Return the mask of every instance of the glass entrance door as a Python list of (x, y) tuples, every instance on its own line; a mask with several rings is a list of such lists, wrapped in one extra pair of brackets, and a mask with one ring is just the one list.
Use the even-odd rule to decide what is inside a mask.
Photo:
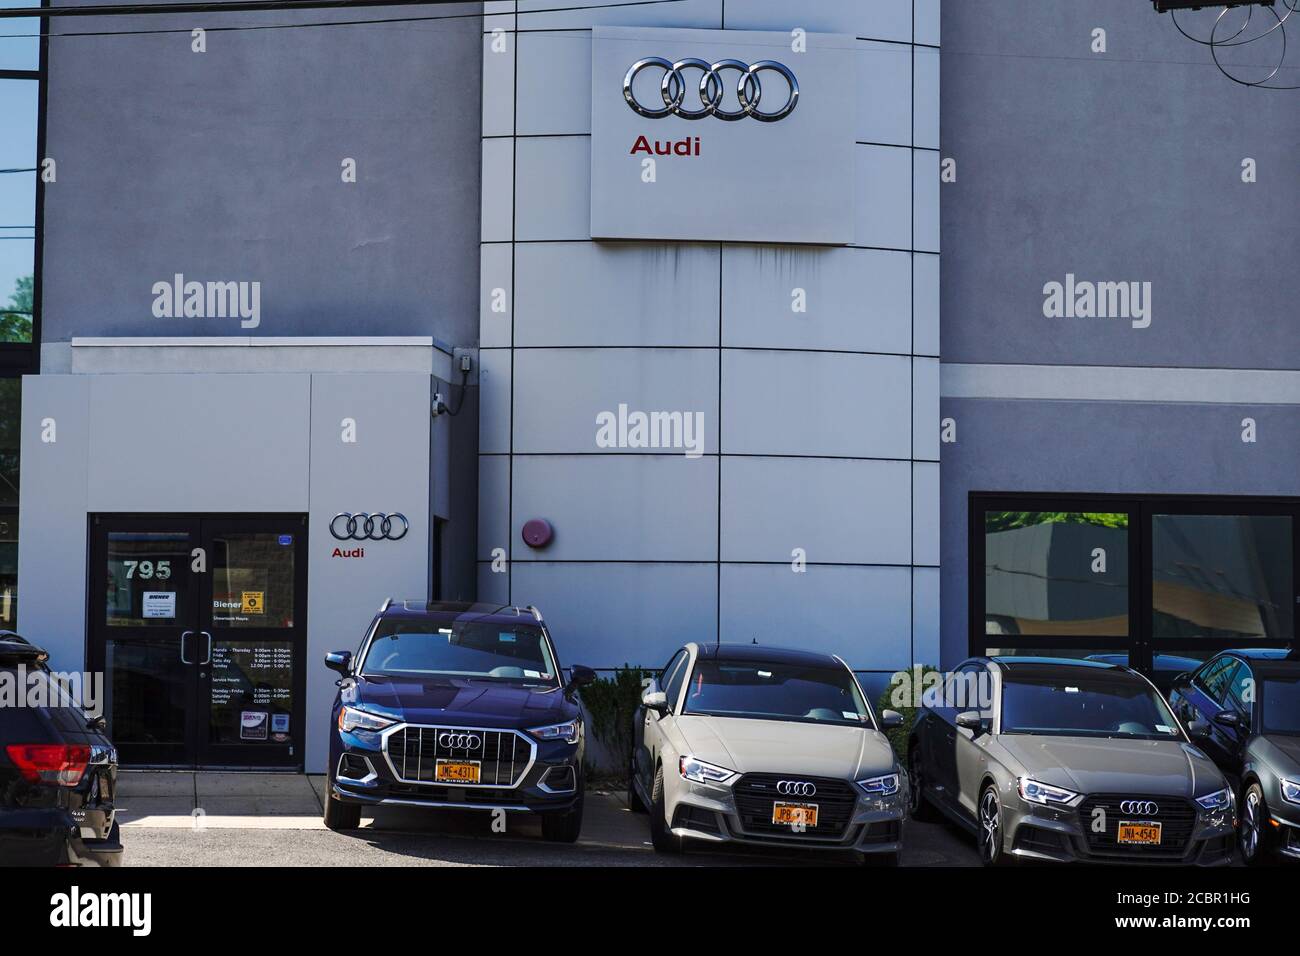
[(105, 672), (108, 730), (125, 764), (139, 766), (296, 767), (302, 763), (302, 704), (305, 692), (306, 518), (297, 515), (262, 517), (95, 517), (92, 522), (91, 615), (91, 666)]

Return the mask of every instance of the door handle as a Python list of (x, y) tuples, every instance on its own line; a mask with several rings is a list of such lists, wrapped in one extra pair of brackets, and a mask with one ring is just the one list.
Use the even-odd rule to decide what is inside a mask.
[(186, 642), (187, 638), (195, 632), (187, 630), (180, 635), (180, 658), (183, 664), (190, 665), (194, 662), (188, 659), (185, 657)]
[(212, 641), (213, 641), (211, 633), (206, 631), (202, 631), (200, 632), (206, 639), (206, 646), (205, 659), (199, 663), (202, 665), (207, 665), (211, 663), (212, 655)]

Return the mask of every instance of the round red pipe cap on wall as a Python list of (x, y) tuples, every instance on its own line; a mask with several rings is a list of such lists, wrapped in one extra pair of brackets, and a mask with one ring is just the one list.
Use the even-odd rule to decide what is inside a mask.
[(526, 521), (522, 529), (522, 538), (529, 547), (536, 548), (543, 548), (551, 542), (554, 534), (552, 526), (544, 519), (537, 518)]

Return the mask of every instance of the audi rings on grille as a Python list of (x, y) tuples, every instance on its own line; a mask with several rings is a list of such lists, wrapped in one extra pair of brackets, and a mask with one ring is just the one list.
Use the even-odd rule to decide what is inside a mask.
[(1145, 800), (1127, 800), (1120, 803), (1120, 809), (1121, 813), (1138, 815), (1143, 816), (1150, 816), (1157, 815), (1159, 811), (1158, 804), (1153, 801)]
[(382, 513), (339, 513), (332, 518), (329, 527), (331, 535), (339, 540), (389, 540), (396, 541), (404, 537), (409, 529), (409, 522), (405, 516), (399, 513), (386, 514)]
[[(646, 57), (635, 62), (626, 73), (623, 84), (623, 94), (630, 108), (644, 117), (655, 119), (674, 115), (691, 121), (711, 116), (727, 121), (735, 121), (750, 117), (763, 122), (774, 122), (789, 116), (797, 105), (800, 93), (798, 81), (790, 69), (777, 61), (761, 60), (751, 65), (735, 59), (723, 59), (712, 63), (698, 58), (687, 58), (673, 62), (661, 57)], [(648, 107), (638, 101), (634, 89), (635, 78), (644, 70), (653, 67), (665, 71), (659, 86), (663, 107), (654, 104)], [(773, 72), (783, 77), (789, 87), (786, 101), (778, 110), (761, 110), (760, 105), (764, 92), (759, 75), (764, 72)], [(702, 73), (698, 86), (700, 107), (696, 109), (685, 106), (688, 87), (685, 71), (698, 70)], [(722, 108), (727, 85), (723, 76), (731, 72), (738, 75), (735, 91), (740, 108), (734, 111)]]
[(815, 784), (805, 781), (782, 780), (777, 783), (776, 788), (779, 794), (790, 796), (797, 796), (810, 797), (815, 795), (817, 791)]
[(438, 736), (438, 746), (453, 749), (473, 751), (481, 749), (482, 745), (482, 738), (475, 734), (463, 733), (452, 733), (444, 732)]

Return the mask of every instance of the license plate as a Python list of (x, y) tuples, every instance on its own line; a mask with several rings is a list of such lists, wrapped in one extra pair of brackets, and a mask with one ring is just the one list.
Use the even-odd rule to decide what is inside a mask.
[(480, 782), (481, 763), (477, 761), (462, 761), (437, 759), (435, 769), (435, 781), (440, 782), (471, 784), (476, 784)]
[(1157, 845), (1161, 843), (1162, 823), (1140, 823), (1120, 821), (1118, 831), (1117, 842), (1121, 844), (1134, 844)]
[(817, 827), (818, 809), (818, 804), (791, 803), (777, 802), (773, 806), (772, 823), (776, 825), (802, 825), (808, 827)]

